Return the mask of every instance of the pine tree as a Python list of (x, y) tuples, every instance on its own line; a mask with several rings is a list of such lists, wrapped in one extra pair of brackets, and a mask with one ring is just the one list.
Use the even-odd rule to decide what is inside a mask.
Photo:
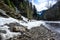
[(34, 4), (33, 11), (34, 13), (33, 16), (36, 20), (37, 18), (37, 11), (35, 6)]
[[(31, 6), (33, 6), (32, 3), (29, 2), (29, 0), (4, 0), (4, 3), (8, 5), (10, 9), (13, 9), (14, 11), (14, 13), (8, 15), (12, 15), (10, 16), (14, 17), (16, 12), (16, 7), (18, 11), (19, 10), (21, 15), (22, 15), (28, 18), (29, 19), (33, 19), (33, 14), (37, 14), (35, 13), (37, 12), (34, 6), (34, 8)], [(13, 14), (14, 14), (14, 15), (13, 16)], [(37, 15), (35, 15), (35, 16), (36, 16)]]

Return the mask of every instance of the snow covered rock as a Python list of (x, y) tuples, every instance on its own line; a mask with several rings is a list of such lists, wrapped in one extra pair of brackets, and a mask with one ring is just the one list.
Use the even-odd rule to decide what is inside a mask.
[[(18, 20), (15, 19), (10, 17), (11, 18), (6, 18), (0, 17), (0, 33), (3, 38), (1, 39), (3, 40), (12, 39), (10, 38), (14, 39), (14, 37), (18, 37), (19, 35), (19, 37), (24, 36), (22, 38), (25, 36), (27, 36), (28, 39), (29, 35), (28, 37), (29, 33), (28, 31), (30, 30), (26, 29), (28, 28), (20, 24)], [(5, 32), (6, 32), (6, 33), (5, 34)]]

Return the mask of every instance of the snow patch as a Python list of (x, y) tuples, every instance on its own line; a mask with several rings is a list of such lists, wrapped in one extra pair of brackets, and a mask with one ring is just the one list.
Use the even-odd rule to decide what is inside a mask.
[(13, 38), (14, 36), (21, 35), (21, 33), (17, 32), (19, 33), (13, 32), (12, 32), (8, 29), (9, 27), (5, 25), (2, 27), (0, 25), (0, 30), (5, 30), (6, 31), (6, 35), (5, 33), (1, 33), (1, 34), (4, 40), (5, 39)]
[[(31, 22), (29, 22), (28, 19), (22, 16), (21, 16), (23, 18), (23, 20), (20, 20), (20, 21), (10, 17), (9, 18), (3, 18), (3, 17), (0, 17), (0, 30), (6, 30), (7, 33), (5, 34), (2, 33), (3, 38), (10, 38), (14, 36), (21, 35), (21, 33), (15, 33), (15, 32), (12, 32), (8, 29), (9, 27), (3, 24), (6, 24), (6, 23), (9, 24), (9, 23), (14, 23), (15, 22), (19, 23), (20, 25), (27, 26), (28, 27), (28, 29), (31, 29), (32, 27), (37, 27), (40, 26), (41, 24), (44, 25), (44, 27), (46, 27), (46, 28), (60, 33), (60, 31), (59, 31), (60, 29), (59, 28), (55, 29), (55, 28), (48, 25), (46, 23), (60, 23), (60, 21), (42, 21), (42, 20), (38, 21), (37, 20), (31, 20)], [(26, 21), (25, 23), (24, 21)], [(25, 20), (23, 21), (23, 20)], [(27, 22), (27, 23), (26, 22)], [(3, 25), (3, 26), (2, 26)]]
[(29, 20), (23, 16), (20, 17), (24, 19), (23, 20), (27, 22)]
[(8, 18), (6, 18), (0, 17), (0, 25), (3, 25), (7, 23), (8, 24), (13, 22), (17, 22), (19, 21), (15, 19), (10, 17)]
[(22, 23), (22, 21), (20, 21), (20, 24), (28, 27), (28, 29), (32, 29), (30, 28), (35, 27), (42, 25), (40, 24), (45, 24), (45, 22), (41, 21), (33, 21), (26, 23)]

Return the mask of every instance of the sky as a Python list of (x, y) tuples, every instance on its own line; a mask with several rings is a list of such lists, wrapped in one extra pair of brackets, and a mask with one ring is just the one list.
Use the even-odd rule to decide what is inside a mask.
[[(47, 7), (50, 6), (47, 4), (49, 4), (53, 6), (57, 1), (55, 0), (29, 0), (33, 3), (32, 4), (36, 6), (37, 11), (40, 11), (48, 9)], [(48, 2), (49, 2), (50, 3), (48, 3)]]

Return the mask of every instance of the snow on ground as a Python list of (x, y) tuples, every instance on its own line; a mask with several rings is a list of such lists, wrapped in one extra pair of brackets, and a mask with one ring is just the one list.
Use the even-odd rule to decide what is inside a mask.
[(25, 21), (28, 22), (28, 19), (23, 16), (20, 17)]
[[(32, 26), (31, 24), (32, 22), (30, 23), (30, 22), (27, 23), (23, 21), (18, 21), (18, 20), (16, 20), (16, 19), (9, 17), (9, 18), (0, 17), (0, 30), (5, 30), (7, 32), (6, 34), (2, 33), (3, 38), (5, 39), (6, 37), (7, 39), (14, 36), (14, 35), (20, 34), (20, 33), (14, 33), (14, 32), (10, 32), (10, 30), (8, 30), (9, 27), (3, 24), (15, 23), (14, 22), (20, 23), (21, 25), (24, 25), (24, 26), (30, 26), (30, 25)], [(27, 21), (26, 18), (23, 17), (22, 16), (23, 20)], [(29, 24), (30, 24), (30, 25)], [(3, 25), (3, 26), (2, 26)]]
[(1, 34), (3, 38), (4, 39), (8, 39), (18, 35), (21, 35), (21, 33), (17, 32), (19, 33), (13, 32), (12, 32), (8, 29), (9, 27), (5, 25), (2, 27), (0, 25), (0, 30), (5, 30), (7, 32), (5, 33), (1, 33)]
[[(6, 18), (0, 17), (0, 30), (5, 30), (6, 32), (6, 34), (2, 33), (1, 34), (3, 38), (2, 40), (8, 39), (13, 37), (14, 36), (20, 35), (21, 33), (12, 32), (8, 29), (9, 27), (3, 24), (15, 23), (13, 22), (17, 22), (19, 21), (15, 19), (10, 17), (8, 18)], [(2, 25), (3, 25), (3, 26), (2, 27)]]
[(42, 21), (35, 21), (26, 23), (22, 23), (22, 21), (20, 21), (20, 24), (28, 27), (28, 29), (31, 29), (32, 27), (41, 26), (39, 25), (44, 24), (44, 22)]
[[(10, 23), (18, 22), (20, 25), (27, 26), (28, 27), (28, 29), (31, 29), (32, 27), (40, 26), (41, 24), (46, 25), (46, 23), (60, 23), (60, 21), (42, 21), (42, 20), (38, 21), (37, 20), (31, 20), (31, 22), (30, 21), (27, 21), (28, 19), (22, 16), (22, 17), (24, 21), (21, 20), (21, 21), (19, 21), (13, 18), (10, 17), (9, 18), (3, 18), (3, 17), (0, 17), (0, 26), (6, 24), (6, 23), (9, 24)], [(25, 23), (24, 21), (26, 21)], [(27, 23), (26, 23), (27, 22)]]
[(56, 28), (50, 25), (46, 24), (47, 23), (60, 23), (60, 21), (45, 21), (39, 20), (41, 21), (34, 20), (32, 21), (27, 23), (20, 21), (20, 24), (28, 27), (28, 29), (32, 29), (30, 28), (35, 27), (42, 25), (40, 24), (45, 25), (43, 26), (50, 30), (60, 33), (60, 27), (58, 27)]
[[(6, 24), (17, 22), (21, 24), (19, 25), (27, 26), (28, 28), (29, 29), (33, 27), (40, 26), (41, 24), (46, 25), (45, 23), (60, 23), (60, 21), (45, 21), (39, 20), (41, 21), (33, 20), (31, 22), (26, 20), (28, 20), (28, 19), (22, 16), (23, 19), (24, 21), (21, 21), (23, 20), (19, 21), (15, 19), (10, 17), (8, 18), (6, 18), (0, 17), (0, 26), (5, 24), (8, 23)], [(25, 21), (28, 21), (26, 22), (28, 23), (24, 22)]]
[[(21, 25), (29, 27), (27, 28), (29, 29), (33, 27), (39, 26), (44, 22), (32, 20), (31, 22), (26, 20), (28, 20), (28, 19), (24, 17), (22, 17), (23, 19), (24, 21), (21, 21), (23, 20), (19, 21), (15, 19), (10, 17), (8, 18), (0, 17), (0, 30), (5, 30), (6, 32), (6, 34), (2, 33), (1, 32), (3, 39), (3, 40), (11, 38), (14, 36), (21, 35), (20, 33), (11, 32), (8, 28), (10, 27), (7, 26), (3, 24), (7, 24), (16, 22), (20, 24)], [(26, 22), (28, 23), (24, 22), (25, 21), (28, 21)], [(3, 25), (3, 26), (2, 27), (2, 25)]]
[(27, 26), (28, 28), (29, 29), (35, 26), (35, 27), (38, 26), (39, 26), (43, 23), (45, 22), (40, 21), (36, 21), (34, 20), (30, 22), (26, 20), (28, 20), (28, 19), (23, 17), (23, 20), (27, 21), (27, 23), (23, 21), (19, 21), (15, 19), (10, 17), (11, 18), (6, 18), (0, 17), (0, 25), (3, 25), (7, 23), (7, 24), (15, 22), (17, 22), (24, 26)]
[(0, 17), (0, 25), (3, 25), (7, 23), (8, 24), (13, 22), (17, 22), (19, 21), (15, 19), (10, 17), (8, 18), (6, 18)]
[(40, 26), (40, 25), (45, 23), (43, 21), (39, 21), (35, 20), (28, 21), (28, 19), (22, 16), (20, 17), (24, 18), (22, 19), (28, 23), (22, 22), (24, 21), (19, 21), (20, 24), (28, 27), (28, 29), (31, 29), (33, 27)]
[(28, 26), (28, 29), (32, 29), (30, 28), (35, 27), (42, 25), (40, 24), (46, 24), (42, 21), (37, 21), (33, 22), (29, 22), (27, 26)]
[[(19, 34), (19, 33), (13, 33), (13, 32), (10, 32), (10, 30), (8, 30), (9, 27), (3, 24), (6, 24), (6, 23), (9, 24), (9, 23), (14, 23), (15, 22), (19, 23), (20, 25), (27, 26), (28, 27), (28, 29), (31, 29), (32, 27), (37, 27), (37, 26), (40, 26), (42, 23), (44, 26), (45, 27), (56, 32), (59, 32), (60, 33), (60, 28), (57, 27), (56, 29), (55, 27), (51, 27), (50, 25), (48, 25), (46, 23), (60, 23), (60, 21), (42, 21), (42, 20), (38, 21), (37, 20), (31, 20), (31, 21), (28, 21), (28, 19), (22, 16), (23, 20), (21, 20), (19, 21), (13, 18), (9, 17), (9, 18), (3, 18), (3, 17), (0, 17), (0, 30), (6, 30), (7, 32), (7, 33), (2, 35), (2, 36), (4, 36), (5, 39), (7, 37), (7, 38), (13, 37), (15, 35)], [(3, 27), (1, 25), (4, 25)], [(24, 21), (26, 21), (25, 23)], [(26, 22), (28, 22), (26, 23)], [(23, 20), (24, 20), (24, 21)]]

